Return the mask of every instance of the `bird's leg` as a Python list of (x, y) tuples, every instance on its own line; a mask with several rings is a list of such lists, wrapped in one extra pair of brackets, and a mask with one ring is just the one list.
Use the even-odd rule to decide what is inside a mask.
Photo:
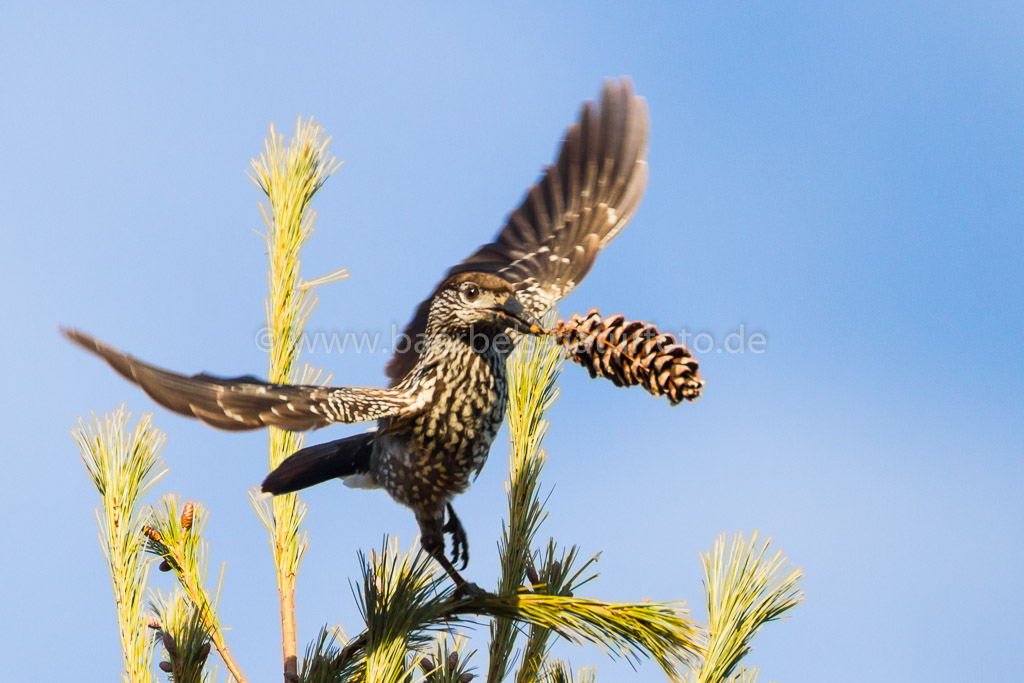
[(451, 503), (446, 504), (448, 520), (442, 528), (443, 533), (450, 533), (452, 536), (452, 559), (453, 563), (458, 563), (461, 557), (462, 563), (461, 569), (465, 569), (468, 565), (469, 556), (468, 545), (468, 536), (461, 522), (455, 512)]
[(436, 515), (426, 516), (417, 513), (417, 520), (420, 526), (421, 542), (422, 548), (436, 560), (451, 578), (456, 588), (454, 595), (456, 599), (466, 596), (471, 597), (479, 597), (488, 593), (474, 583), (467, 581), (455, 567), (445, 554), (444, 517), (444, 508), (441, 508)]

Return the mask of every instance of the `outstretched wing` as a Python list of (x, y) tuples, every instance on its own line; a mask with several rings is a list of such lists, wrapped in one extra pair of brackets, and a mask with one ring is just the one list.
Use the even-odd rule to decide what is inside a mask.
[[(568, 128), (555, 164), (547, 167), (541, 179), (530, 188), (522, 204), (512, 212), (492, 243), (484, 245), (458, 265), (449, 270), (445, 277), (470, 270), (496, 274), (513, 285), (518, 299), (538, 317), (573, 290), (588, 273), (600, 251), (616, 237), (634, 215), (646, 188), (648, 119), (644, 100), (634, 94), (628, 79), (605, 82), (599, 107), (585, 102), (577, 122)], [(393, 386), (416, 365), (418, 344), (414, 343), (397, 352), (385, 368)], [(425, 330), (430, 298), (420, 304), (404, 333), (415, 342)]]
[(357, 423), (402, 414), (417, 407), (414, 395), (396, 390), (374, 387), (326, 387), (311, 385), (271, 384), (250, 376), (234, 378), (220, 378), (205, 374), (189, 376), (166, 370), (140, 360), (77, 330), (63, 330), (64, 337), (106, 361), (114, 370), (138, 386), (156, 402), (174, 412), (191, 417), (217, 428), (238, 431), (274, 426), (293, 431), (302, 431), (320, 428), (333, 423)]

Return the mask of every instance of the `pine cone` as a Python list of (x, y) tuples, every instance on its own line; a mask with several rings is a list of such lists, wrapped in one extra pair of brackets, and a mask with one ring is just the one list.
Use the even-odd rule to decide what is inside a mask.
[(152, 527), (148, 526), (144, 526), (142, 530), (144, 535), (152, 541), (156, 543), (162, 543), (162, 536), (158, 530)]
[(532, 587), (536, 587), (541, 583), (541, 579), (535, 567), (532, 562), (528, 560), (525, 569), (526, 576)]
[(649, 393), (656, 396), (665, 395), (673, 406), (684, 401), (693, 401), (700, 397), (704, 382), (700, 375), (698, 362), (687, 347), (678, 343), (674, 335), (659, 331), (656, 326), (641, 321), (627, 320), (623, 314), (612, 315), (602, 319), (600, 311), (592, 307), (585, 316), (575, 313), (567, 320), (561, 318), (552, 330), (555, 337), (567, 350), (572, 361), (586, 368), (591, 377), (601, 376), (610, 379), (617, 387), (640, 385)]
[(195, 509), (193, 500), (187, 500), (182, 511), (180, 520), (181, 526), (184, 531), (188, 531), (191, 527), (193, 523)]
[(434, 661), (429, 657), (425, 657), (420, 660), (420, 665), (425, 675), (429, 677), (435, 672), (436, 668)]
[(161, 640), (165, 649), (172, 658), (177, 654), (176, 642), (174, 637), (166, 631), (161, 632)]

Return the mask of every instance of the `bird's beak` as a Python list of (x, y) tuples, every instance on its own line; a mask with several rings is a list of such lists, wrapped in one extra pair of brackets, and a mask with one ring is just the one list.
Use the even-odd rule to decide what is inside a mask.
[(521, 304), (515, 296), (510, 294), (504, 302), (497, 310), (500, 316), (510, 323), (510, 326), (519, 331), (531, 334), (541, 334), (545, 332), (538, 319)]

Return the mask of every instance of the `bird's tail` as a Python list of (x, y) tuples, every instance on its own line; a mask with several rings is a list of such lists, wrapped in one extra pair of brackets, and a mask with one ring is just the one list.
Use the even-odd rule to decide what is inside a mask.
[(373, 433), (365, 433), (338, 440), (312, 446), (297, 451), (286, 459), (266, 477), (261, 486), (262, 491), (277, 495), (301, 490), (331, 479), (369, 472)]

